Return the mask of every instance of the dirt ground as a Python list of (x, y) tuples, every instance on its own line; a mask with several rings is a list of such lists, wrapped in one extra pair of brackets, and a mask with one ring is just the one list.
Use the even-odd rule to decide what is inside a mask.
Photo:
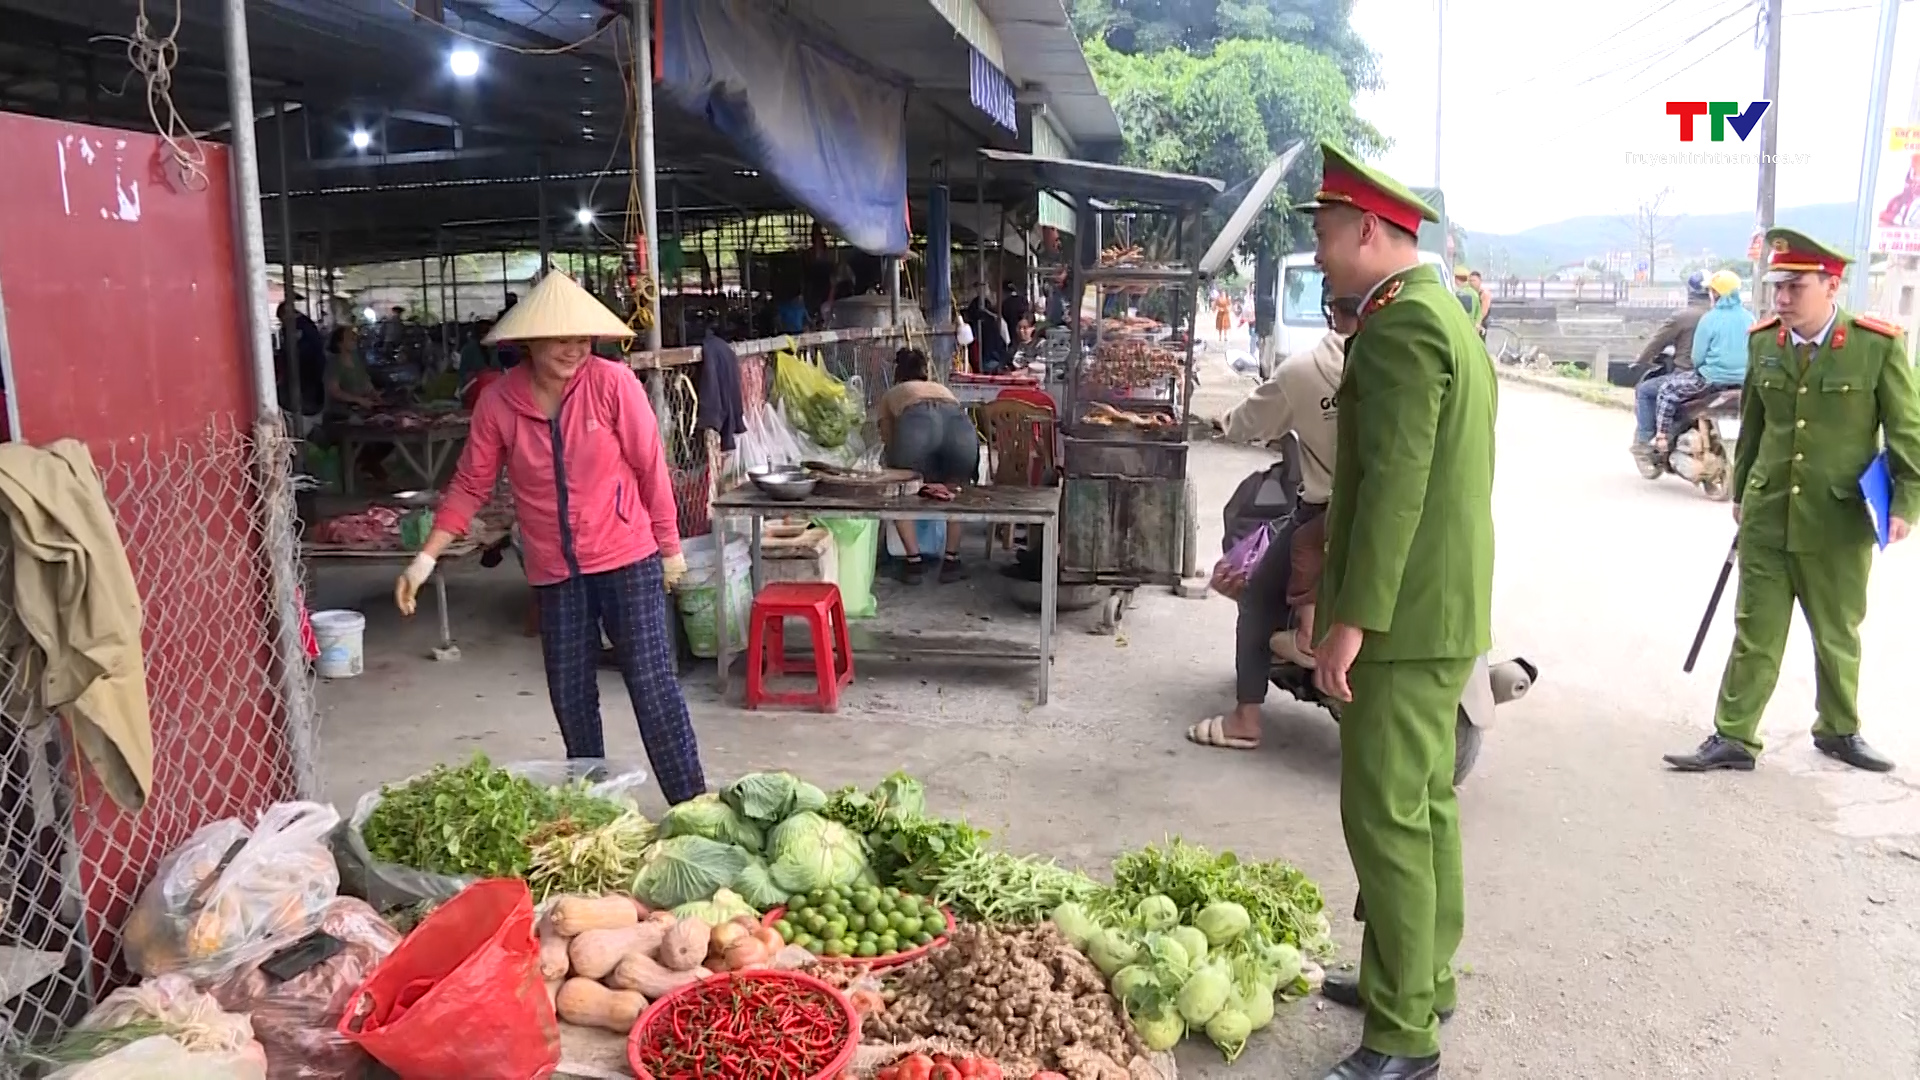
[[(1732, 532), (1726, 510), (1672, 480), (1650, 485), (1630, 469), (1624, 414), (1503, 383), (1497, 504), (1496, 654), (1527, 656), (1543, 671), (1531, 696), (1503, 710), (1462, 796), (1469, 894), (1460, 1013), (1445, 1031), (1446, 1076), (1491, 1078), (1884, 1078), (1920, 1076), (1920, 788), (1903, 773), (1871, 778), (1826, 762), (1810, 750), (1811, 662), (1801, 630), (1766, 722), (1773, 748), (1756, 774), (1683, 777), (1664, 772), (1658, 758), (1703, 736), (1731, 630), (1725, 610), (1692, 677), (1680, 665)], [(936, 668), (860, 661), (860, 678), (838, 715), (745, 713), (715, 697), (710, 666), (687, 681), (710, 779), (762, 768), (791, 768), (831, 787), (905, 768), (926, 779), (933, 805), (994, 829), (1002, 842), (1102, 872), (1115, 853), (1175, 833), (1212, 847), (1296, 862), (1323, 884), (1346, 963), (1358, 954), (1353, 882), (1337, 819), (1337, 728), (1316, 709), (1270, 700), (1265, 745), (1251, 753), (1200, 750), (1181, 739), (1188, 722), (1230, 706), (1232, 607), (1219, 599), (1189, 600), (1144, 592), (1118, 638), (1091, 635), (1092, 614), (1062, 615), (1051, 705), (1032, 707), (1033, 667)], [(500, 760), (562, 756), (534, 642), (520, 635), (525, 588), (510, 560), (503, 568), (455, 570), (451, 594), (463, 661), (434, 664), (427, 618), (403, 625), (390, 606), (386, 573), (327, 569), (316, 601), (369, 613), (367, 673), (321, 687), (326, 793), (346, 810), (362, 790), (479, 749)], [(1920, 593), (1920, 550), (1895, 550), (1877, 566), (1862, 688), (1870, 738), (1918, 770), (1920, 741), (1909, 706), (1920, 692), (1912, 602)], [(1314, 999), (1289, 1007), (1232, 1068), (1202, 1044), (1182, 1048), (1182, 1076), (1318, 1080), (1358, 1039), (1358, 1016)], [(882, 614), (912, 610), (914, 625), (1027, 635), (1034, 622), (978, 579), (964, 586), (882, 587)], [(1219, 507), (1238, 480), (1267, 460), (1261, 451), (1206, 444), (1193, 455), (1203, 502), (1203, 551), (1218, 551)], [(610, 753), (642, 761), (630, 706), (610, 673), (601, 678)], [(1251, 385), (1214, 361), (1203, 378), (1202, 408), (1221, 409)]]

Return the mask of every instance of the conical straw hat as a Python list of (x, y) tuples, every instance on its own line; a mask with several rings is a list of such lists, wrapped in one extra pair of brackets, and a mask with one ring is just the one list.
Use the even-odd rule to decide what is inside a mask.
[(621, 339), (634, 337), (634, 332), (618, 316), (564, 273), (554, 270), (542, 277), (528, 295), (503, 316), (484, 340), (484, 344), (550, 338), (598, 338)]

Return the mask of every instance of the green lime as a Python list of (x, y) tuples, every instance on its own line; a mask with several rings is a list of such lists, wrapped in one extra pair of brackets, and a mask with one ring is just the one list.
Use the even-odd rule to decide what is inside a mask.
[(788, 913), (790, 914), (799, 911), (804, 910), (807, 905), (807, 898), (802, 894), (795, 894), (789, 898), (787, 905)]
[(828, 940), (821, 952), (822, 955), (830, 957), (839, 957), (845, 955), (846, 950), (843, 942), (836, 940)]
[(854, 903), (855, 910), (861, 914), (870, 914), (880, 907), (879, 901), (871, 894), (864, 894), (855, 898)]
[(804, 917), (802, 924), (811, 934), (819, 935), (826, 925), (827, 921), (824, 915), (817, 911), (808, 911)]
[(899, 940), (893, 932), (890, 931), (881, 935), (878, 940), (881, 952), (886, 955), (899, 951)]
[(849, 929), (858, 932), (867, 930), (870, 924), (869, 918), (865, 914), (855, 913), (848, 918)]
[(854, 954), (859, 957), (868, 958), (876, 956), (878, 951), (875, 943), (870, 941), (865, 941), (860, 943)]
[(933, 939), (932, 935), (924, 932), (913, 935), (912, 942), (917, 946), (925, 946), (931, 943)]
[(825, 925), (826, 935), (831, 938), (845, 938), (848, 927), (846, 920), (837, 917), (827, 921)]
[(794, 936), (794, 929), (792, 925), (784, 919), (777, 921), (774, 928), (784, 941), (788, 943), (792, 943)]

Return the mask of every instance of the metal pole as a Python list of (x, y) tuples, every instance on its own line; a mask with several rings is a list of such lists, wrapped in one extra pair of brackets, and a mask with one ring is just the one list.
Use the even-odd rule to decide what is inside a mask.
[(544, 275), (551, 267), (551, 256), (552, 252), (547, 203), (546, 180), (547, 170), (545, 157), (541, 156), (538, 166), (537, 197), (539, 264), (539, 274)]
[(632, 52), (636, 59), (637, 119), (643, 224), (647, 254), (644, 272), (651, 281), (648, 303), (649, 318), (645, 341), (648, 352), (658, 352), (662, 346), (658, 226), (655, 147), (655, 122), (652, 97), (653, 57), (649, 20), (652, 4), (648, 2), (636, 2), (631, 5)]
[[(290, 175), (287, 163), (286, 103), (282, 101), (276, 105), (276, 121), (280, 186), (280, 225), (281, 229), (283, 305), (290, 309), (293, 286), (292, 262), (293, 236)], [(297, 319), (281, 327), (283, 357), (286, 368), (291, 405), (296, 421), (306, 415), (301, 395), (302, 383), (298, 369)], [(296, 468), (304, 468), (304, 441), (295, 444)], [(241, 122), (236, 118), (236, 127)]]
[(420, 301), (418, 311), (419, 319), (424, 327), (427, 314), (428, 287), (427, 266), (427, 260), (423, 257), (419, 260), (420, 274)]
[[(1761, 121), (1760, 165), (1756, 215), (1756, 230), (1763, 234), (1774, 226), (1777, 171), (1777, 143), (1782, 32), (1785, 0), (1766, 0), (1768, 6), (1766, 28), (1766, 48), (1763, 81), (1763, 96), (1772, 103)], [(1770, 303), (1770, 291), (1763, 282), (1766, 254), (1764, 247), (1753, 269), (1755, 311), (1763, 314)]]
[[(278, 454), (279, 444), (269, 436), (281, 419), (276, 393), (267, 309), (268, 294), (250, 58), (245, 17), (245, 0), (224, 0), (223, 21), (232, 153), (230, 159), (241, 243), (240, 256), (248, 324), (253, 336), (253, 366), (257, 428), (255, 468), (263, 485), (262, 517), (272, 587), (275, 673), (286, 707), (285, 723), (296, 792), (307, 799), (318, 793), (311, 685), (307, 682), (300, 633), (299, 575), (294, 565), (296, 546), (288, 462)], [(95, 83), (89, 79), (89, 96)]]
[(1882, 151), (1886, 145), (1886, 98), (1891, 71), (1900, 0), (1880, 0), (1879, 23), (1876, 40), (1872, 85), (1858, 186), (1852, 250), (1856, 256), (1846, 307), (1855, 312), (1864, 311), (1869, 303), (1871, 229), (1874, 217), (1874, 190)]
[(435, 236), (435, 292), (438, 300), (434, 323), (441, 328), (444, 337), (445, 314), (447, 307), (444, 242), (443, 229), (436, 225)]
[(976, 152), (975, 157), (976, 207), (976, 289), (984, 291), (986, 283), (985, 237), (986, 215), (984, 189), (984, 158)]
[(680, 214), (677, 183), (670, 179), (668, 185), (671, 208), (671, 225), (674, 238), (681, 251), (681, 255), (674, 279), (677, 301), (676, 305), (677, 311), (678, 343), (682, 346), (687, 345), (686, 321), (686, 304), (678, 298), (684, 287), (684, 267), (685, 261), (684, 242)]
[(458, 268), (458, 253), (448, 255), (448, 266), (450, 278), (451, 304), (452, 321), (457, 325), (461, 322), (460, 315), (460, 302), (458, 292), (459, 285)]
[(508, 254), (503, 250), (500, 254), (502, 272), (503, 312), (507, 301), (510, 290), (509, 283)]
[(887, 261), (887, 269), (889, 300), (889, 325), (898, 332), (901, 328), (900, 301), (900, 289), (901, 279), (900, 256), (888, 256)]

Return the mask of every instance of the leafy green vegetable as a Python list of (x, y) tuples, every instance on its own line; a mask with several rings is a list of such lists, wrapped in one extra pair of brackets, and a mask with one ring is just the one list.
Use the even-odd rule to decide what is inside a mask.
[(654, 907), (676, 908), (683, 904), (706, 899), (732, 884), (749, 863), (752, 855), (738, 847), (720, 843), (701, 836), (686, 835), (660, 840), (646, 850), (633, 885), (633, 892)]
[(940, 902), (954, 908), (960, 917), (979, 922), (1026, 925), (1046, 921), (1063, 902), (1074, 901), (1093, 910), (1107, 890), (1087, 875), (1038, 857), (1017, 855), (996, 849), (977, 850), (950, 864), (938, 881), (934, 896)]
[(760, 826), (771, 827), (795, 813), (819, 811), (827, 805), (827, 797), (821, 789), (786, 772), (748, 774), (739, 779), (722, 793), (722, 798), (743, 817)]
[(752, 857), (745, 868), (738, 874), (731, 887), (756, 909), (764, 911), (787, 903), (789, 893), (775, 884), (765, 862), (758, 857)]
[(915, 894), (925, 894), (935, 890), (950, 868), (976, 853), (990, 834), (972, 827), (963, 821), (890, 813), (868, 837), (874, 871), (885, 881)]
[(759, 827), (739, 814), (733, 807), (713, 793), (707, 793), (669, 808), (660, 821), (660, 836), (664, 839), (687, 836), (699, 836), (719, 843), (733, 845), (757, 854), (763, 848), (764, 836)]
[(717, 927), (739, 916), (757, 914), (753, 908), (739, 895), (728, 889), (720, 889), (708, 900), (698, 900), (674, 906), (673, 913), (676, 919), (697, 918), (711, 927)]
[(1172, 900), (1164, 895), (1155, 894), (1140, 901), (1135, 910), (1135, 920), (1142, 929), (1153, 931), (1167, 931), (1180, 923), (1180, 911)]
[(1123, 914), (1147, 896), (1163, 892), (1179, 906), (1182, 920), (1191, 924), (1202, 909), (1220, 900), (1240, 904), (1249, 915), (1251, 927), (1269, 942), (1297, 945), (1306, 955), (1330, 955), (1332, 944), (1321, 891), (1304, 873), (1280, 861), (1243, 861), (1230, 852), (1216, 856), (1204, 848), (1175, 839), (1120, 856), (1114, 863), (1114, 888), (1106, 906), (1094, 914), (1107, 919), (1116, 905)]
[(628, 889), (644, 850), (654, 839), (656, 829), (636, 811), (630, 811), (598, 829), (586, 829), (569, 819), (538, 829), (533, 837), (528, 882), (536, 902), (555, 894), (598, 895)]
[(923, 817), (925, 807), (924, 788), (918, 780), (903, 772), (896, 771), (887, 777), (869, 793), (864, 793), (852, 786), (842, 787), (828, 800), (822, 815), (863, 835), (874, 833), (888, 817)]
[(477, 755), (463, 767), (440, 765), (409, 783), (383, 786), (380, 799), (364, 826), (363, 836), (374, 859), (434, 873), (463, 876), (525, 878), (531, 869), (532, 853), (529, 839), (541, 827), (565, 821), (584, 831), (605, 827), (632, 807), (591, 794), (585, 780), (551, 789), (493, 766), (484, 755)]
[(860, 837), (843, 826), (813, 813), (801, 813), (790, 817), (774, 828), (768, 836), (767, 855), (773, 860), (770, 869), (774, 883), (789, 892), (810, 892), (823, 887), (854, 884), (869, 869)]

